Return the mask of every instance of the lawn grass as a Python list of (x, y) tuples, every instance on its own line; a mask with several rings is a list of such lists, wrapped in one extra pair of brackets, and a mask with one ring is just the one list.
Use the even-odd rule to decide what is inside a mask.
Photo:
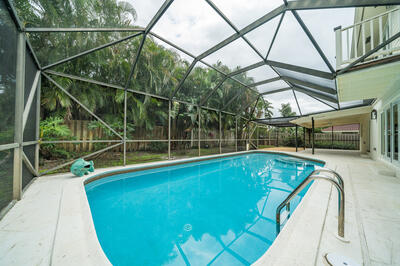
[(262, 149), (276, 147), (273, 145), (260, 145), (259, 144), (258, 149)]
[[(127, 152), (126, 160), (126, 164), (130, 165), (168, 160), (168, 153), (166, 152), (134, 151), (136, 152)], [(95, 167), (96, 169), (112, 167), (121, 166), (123, 165), (123, 154), (120, 152), (105, 152), (95, 157), (89, 159), (94, 161)], [(198, 157), (198, 148), (191, 149), (175, 151), (171, 151), (172, 159), (177, 159), (194, 157)], [(40, 172), (42, 173), (49, 169), (66, 162), (69, 162), (66, 160), (55, 160), (53, 161), (45, 161), (41, 166)], [(219, 147), (214, 147), (212, 148), (201, 148), (201, 154), (202, 156), (215, 154), (219, 154)], [(66, 173), (70, 171), (70, 165), (69, 165), (62, 168), (52, 171), (46, 174)]]

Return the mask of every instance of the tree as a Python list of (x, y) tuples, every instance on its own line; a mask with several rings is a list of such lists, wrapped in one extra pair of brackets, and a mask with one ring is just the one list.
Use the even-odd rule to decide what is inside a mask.
[[(127, 97), (127, 130), (128, 138), (135, 134), (150, 131), (156, 126), (164, 126), (167, 133), (168, 123), (168, 101), (154, 97), (141, 95), (131, 91), (139, 91), (161, 96), (168, 97), (175, 91), (183, 78), (190, 64), (168, 46), (150, 36), (147, 36), (133, 75), (129, 83)], [(15, 5), (25, 27), (134, 27), (137, 14), (135, 8), (126, 2), (114, 0), (94, 1), (72, 0), (15, 0)], [(114, 45), (104, 48), (51, 68), (52, 70), (114, 85), (125, 87), (138, 49), (143, 37), (139, 36)], [(132, 33), (122, 32), (69, 32), (65, 33), (29, 33), (29, 38), (42, 67), (90, 49), (122, 38)], [(57, 82), (91, 111), (97, 115), (119, 133), (123, 134), (124, 108), (125, 95), (123, 90), (103, 86), (48, 74)], [(194, 104), (176, 109), (171, 118), (179, 118), (175, 125), (177, 134), (193, 129), (197, 123), (197, 108), (193, 107), (210, 94), (225, 77), (219, 71), (229, 73), (240, 68), (238, 67), (231, 69), (219, 61), (214, 66), (218, 71), (200, 63), (194, 67), (176, 95), (176, 98)], [(254, 79), (248, 76), (247, 72), (243, 72), (231, 78), (227, 78), (217, 90), (205, 101), (205, 106), (220, 109), (226, 106), (225, 111), (248, 117), (253, 109), (258, 93), (242, 85), (254, 83)], [(105, 129), (102, 125), (64, 93), (43, 77), (41, 98), (42, 108), (42, 119), (60, 117), (66, 120), (92, 120), (90, 126)], [(215, 111), (202, 112), (203, 130), (218, 128), (219, 119)], [(270, 102), (259, 100), (253, 114), (254, 118), (272, 117), (272, 107)], [(113, 138), (111, 130), (109, 138)], [(179, 135), (171, 137), (178, 139)]]
[(279, 111), (282, 117), (288, 117), (295, 116), (296, 114), (296, 112), (292, 111), (292, 109), (290, 105), (290, 103), (286, 103), (281, 104), (281, 109), (279, 109)]

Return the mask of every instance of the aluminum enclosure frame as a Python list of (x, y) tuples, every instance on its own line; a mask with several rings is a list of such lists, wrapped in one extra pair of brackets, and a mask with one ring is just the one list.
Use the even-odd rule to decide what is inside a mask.
[[(90, 156), (124, 144), (124, 166), (126, 162), (126, 142), (144, 142), (157, 141), (168, 142), (168, 158), (171, 159), (171, 142), (184, 140), (171, 140), (170, 129), (168, 133), (168, 140), (127, 140), (126, 135), (126, 126), (127, 92), (135, 93), (168, 101), (169, 129), (171, 124), (171, 102), (178, 102), (197, 106), (199, 114), (204, 109), (219, 112), (219, 139), (214, 141), (219, 141), (221, 152), (221, 114), (231, 115), (235, 117), (235, 145), (237, 150), (237, 142), (246, 139), (238, 138), (238, 118), (250, 122), (249, 118), (243, 116), (239, 113), (226, 112), (226, 108), (238, 97), (247, 90), (252, 90), (258, 94), (257, 100), (253, 104), (252, 113), (262, 96), (284, 90), (292, 90), (301, 116), (302, 112), (294, 91), (299, 90), (333, 109), (341, 109), (340, 105), (336, 108), (322, 100), (330, 100), (335, 103), (335, 98), (320, 94), (329, 91), (332, 95), (336, 95), (331, 89), (322, 87), (317, 84), (307, 83), (312, 87), (322, 92), (320, 93), (301, 87), (296, 86), (296, 81), (281, 74), (274, 68), (280, 68), (325, 79), (334, 80), (337, 74), (330, 64), (325, 55), (306, 26), (297, 13), (300, 10), (355, 7), (397, 5), (400, 1), (388, 0), (345, 0), (330, 0), (298, 1), (286, 2), (242, 29), (238, 29), (211, 0), (204, 0), (235, 32), (234, 34), (197, 56), (190, 53), (151, 31), (173, 2), (173, 0), (166, 0), (145, 28), (135, 27), (125, 28), (24, 28), (10, 0), (4, 1), (19, 32), (19, 53), (25, 53), (21, 49), (26, 46), (39, 70), (35, 79), (35, 94), (40, 95), (42, 77), (51, 80), (50, 75), (55, 75), (90, 83), (110, 88), (124, 90), (125, 94), (124, 109), (124, 132), (123, 137), (113, 130), (110, 126), (95, 115), (89, 111), (92, 115), (115, 133), (121, 140), (104, 140), (109, 143), (117, 142), (107, 148), (86, 156)], [(194, 60), (176, 89), (171, 91), (170, 97), (165, 97), (145, 92), (128, 89), (130, 83), (147, 36), (152, 36), (170, 45), (184, 53)], [(132, 60), (131, 71), (124, 87), (57, 72), (50, 70), (53, 66), (62, 64), (74, 59), (119, 43), (128, 39), (141, 37), (142, 40), (136, 55)], [(131, 32), (132, 34), (121, 39), (88, 50), (46, 66), (41, 66), (27, 36), (30, 32), (34, 33), (47, 32)], [(329, 72), (273, 61), (268, 59), (272, 47), (283, 22), (285, 12), (293, 13), (297, 21), (302, 28), (331, 72)], [(20, 186), (21, 176), (21, 165), (23, 161), (30, 170), (39, 176), (39, 124), (36, 125), (36, 141), (24, 142), (22, 136), (27, 117), (27, 113), (19, 107), (16, 111), (15, 138), (14, 143), (0, 145), (0, 150), (14, 149), (14, 199), (20, 199), (22, 191)], [(213, 66), (203, 61), (204, 58), (240, 38), (243, 39), (256, 54), (260, 56), (260, 62), (251, 65), (230, 73), (225, 73)], [(223, 76), (223, 80), (196, 104), (186, 102), (176, 98), (175, 96), (197, 62), (200, 62), (215, 70)], [(264, 65), (272, 68), (279, 77), (274, 80), (282, 80), (289, 86), (272, 92), (261, 93), (251, 88), (262, 83), (246, 85), (234, 78), (235, 75)], [(245, 36), (249, 32), (263, 25), (277, 16), (281, 16), (265, 58)], [(237, 83), (243, 88), (220, 109), (210, 108), (205, 105), (214, 92), (228, 79)], [(23, 91), (23, 72), (24, 61), (20, 54), (17, 63), (17, 68), (20, 73), (17, 77), (16, 102), (20, 104)], [(22, 146), (35, 145), (35, 164), (30, 164), (22, 150)], [(33, 97), (30, 94), (28, 107), (34, 104), (40, 107), (40, 97), (37, 97), (37, 102), (33, 104)], [(42, 174), (53, 171), (71, 163), (70, 162), (48, 170)], [(40, 119), (40, 108), (37, 109), (36, 116), (37, 124)], [(386, 44), (400, 37), (399, 33), (386, 42)], [(369, 55), (367, 54), (352, 65), (361, 62)], [(51, 143), (68, 143), (68, 141), (59, 141)], [(252, 122), (262, 123), (262, 120), (258, 119)], [(342, 73), (348, 70), (351, 66), (340, 71)], [(75, 99), (84, 109), (86, 107), (76, 99)], [(201, 140), (199, 136), (199, 153)], [(199, 133), (202, 127), (199, 122)], [(367, 101), (363, 105), (372, 104)], [(94, 143), (102, 140), (90, 141)]]

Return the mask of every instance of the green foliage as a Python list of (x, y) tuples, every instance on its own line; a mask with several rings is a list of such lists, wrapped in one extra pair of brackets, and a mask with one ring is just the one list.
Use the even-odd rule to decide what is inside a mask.
[[(126, 132), (129, 139), (146, 134), (146, 138), (153, 138), (147, 134), (158, 127), (163, 127), (162, 132), (168, 132), (168, 101), (135, 93), (137, 91), (167, 97), (173, 94), (191, 64), (173, 50), (152, 37), (147, 36), (131, 80), (128, 82), (134, 56), (142, 41), (143, 35), (77, 58), (51, 68), (52, 70), (123, 87), (128, 86), (128, 91), (98, 85), (49, 74), (52, 78), (88, 109), (104, 121), (119, 134), (123, 136), (124, 128), (125, 99), (127, 103), (126, 118)], [(52, 0), (13, 0), (24, 27), (133, 27), (138, 16), (134, 6), (125, 1), (110, 0), (96, 1), (72, 0), (68, 1)], [(72, 134), (62, 120), (89, 120), (89, 129), (100, 129), (106, 135), (101, 139), (112, 139), (116, 136), (111, 130), (98, 121), (86, 110), (44, 77), (41, 92), (41, 130), (42, 138), (48, 140), (72, 139)], [(204, 65), (196, 64), (177, 94), (176, 98), (194, 104), (190, 105), (173, 102), (171, 110), (172, 130), (171, 135), (173, 139), (187, 138), (198, 125), (198, 111), (196, 107), (220, 82), (224, 77), (217, 71)], [(45, 66), (87, 50), (122, 38), (132, 33), (122, 32), (69, 32), (67, 33), (29, 33), (29, 39), (41, 64)], [(254, 108), (258, 94), (231, 79), (227, 79), (206, 102), (207, 106), (219, 109), (225, 106), (232, 99), (236, 99), (227, 106), (227, 111), (247, 116), (252, 112), (253, 118), (272, 117), (272, 105), (267, 101), (259, 100)], [(210, 137), (219, 126), (219, 116), (217, 112), (202, 110), (201, 117), (202, 129), (205, 133), (204, 137)], [(44, 158), (71, 158), (73, 154), (58, 150), (56, 145), (42, 144)], [(247, 84), (255, 82), (245, 71), (234, 78)], [(223, 126), (224, 130), (231, 130), (235, 123), (234, 116), (227, 116)], [(217, 62), (214, 67), (226, 73), (237, 70)], [(148, 145), (150, 150), (160, 151), (165, 150), (165, 143)], [(95, 148), (100, 148), (107, 144), (95, 143)]]
[(40, 138), (46, 140), (52, 140), (69, 139), (71, 134), (71, 132), (69, 128), (64, 123), (64, 119), (60, 117), (50, 117), (46, 119), (41, 121), (40, 122), (40, 130), (41, 128)]
[(148, 150), (152, 152), (166, 152), (164, 151), (168, 150), (168, 143), (164, 142), (151, 142), (149, 145), (149, 146)]
[[(50, 117), (40, 122), (40, 138), (47, 141), (64, 140), (72, 140), (71, 133), (70, 129), (64, 123), (64, 119), (60, 117)], [(63, 159), (68, 159), (73, 158), (73, 154), (60, 147), (59, 145), (51, 143), (47, 143), (45, 144), (41, 144), (40, 154), (42, 158), (49, 159), (54, 159), (58, 158)]]
[(349, 142), (341, 141), (343, 142), (335, 141), (334, 141), (332, 146), (332, 143), (329, 141), (316, 141), (315, 143), (315, 147), (317, 148), (321, 148), (330, 149), (333, 147), (333, 148), (333, 149), (352, 150), (357, 150), (358, 148), (358, 146), (356, 142)]
[(290, 105), (290, 103), (282, 103), (281, 105), (281, 109), (279, 109), (279, 111), (282, 117), (288, 117), (295, 116), (296, 114), (296, 112), (292, 111), (292, 109)]

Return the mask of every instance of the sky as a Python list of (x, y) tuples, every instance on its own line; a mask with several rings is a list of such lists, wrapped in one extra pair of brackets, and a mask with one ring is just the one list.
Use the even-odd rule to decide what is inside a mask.
[[(175, 0), (154, 27), (152, 31), (196, 56), (202, 53), (236, 32), (210, 7), (206, 0)], [(325, 71), (329, 70), (290, 11), (285, 13), (282, 24), (270, 53), (267, 59)], [(327, 57), (334, 69), (335, 67), (335, 39), (334, 28), (340, 25), (344, 27), (353, 24), (354, 16), (354, 8), (334, 9), (297, 11)], [(243, 28), (282, 4), (283, 0), (213, 0), (213, 2), (239, 30)], [(205, 58), (205, 62), (212, 64), (220, 61), (231, 68), (244, 67), (259, 62), (262, 58), (240, 38)], [(267, 54), (272, 38), (279, 21), (279, 16), (245, 35), (250, 42), (257, 48), (263, 56)], [(145, 27), (156, 13), (164, 1), (160, 0), (124, 0), (131, 3), (138, 13), (137, 25)], [(294, 110), (298, 113), (295, 100), (292, 91), (269, 95), (264, 97), (274, 105), (274, 116), (279, 116), (278, 111), (281, 104), (289, 102)], [(306, 95), (297, 92), (299, 103), (303, 113), (317, 112), (324, 110), (331, 110), (327, 106)], [(257, 81), (268, 79), (277, 75), (270, 68), (264, 67), (253, 70), (247, 73)], [(190, 60), (190, 57), (176, 50), (185, 59)], [(160, 44), (170, 49), (171, 47), (158, 40)], [(264, 91), (268, 90), (268, 86), (257, 88)]]

